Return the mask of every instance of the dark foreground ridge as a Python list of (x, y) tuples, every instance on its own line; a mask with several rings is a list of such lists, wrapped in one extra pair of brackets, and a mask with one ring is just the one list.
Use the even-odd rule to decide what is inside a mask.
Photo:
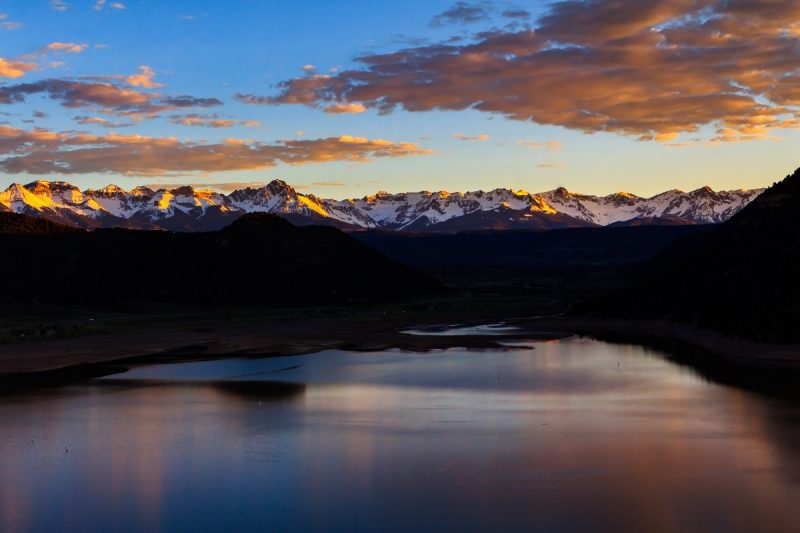
[(637, 269), (634, 280), (627, 288), (598, 297), (577, 308), (574, 314), (601, 317), (666, 320), (689, 324), (695, 327), (720, 332), (730, 337), (762, 342), (800, 343), (800, 282), (800, 168), (794, 174), (775, 184), (729, 221), (708, 231), (679, 239)]
[(3, 311), (13, 311), (15, 302), (108, 309), (144, 302), (211, 305), (228, 304), (270, 307), (330, 303), (344, 304), (355, 301), (380, 301), (438, 293), (441, 287), (425, 275), (392, 261), (336, 229), (316, 226), (297, 227), (276, 216), (264, 214), (247, 214), (222, 231), (203, 233), (180, 233), (115, 229), (102, 229), (89, 232), (19, 215), (1, 213), (0, 218), (0, 244), (4, 256), (0, 264), (0, 277), (5, 281), (0, 297)]

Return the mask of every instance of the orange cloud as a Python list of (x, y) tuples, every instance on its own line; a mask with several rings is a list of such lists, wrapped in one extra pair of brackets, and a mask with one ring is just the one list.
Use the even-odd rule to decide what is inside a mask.
[(112, 133), (104, 135), (69, 132), (56, 132), (42, 129), (24, 130), (0, 124), (0, 170), (10, 173), (47, 174), (115, 173), (129, 175), (165, 176), (184, 173), (263, 169), (272, 167), (279, 163), (294, 165), (335, 161), (367, 162), (375, 158), (400, 157), (432, 153), (414, 143), (346, 136), (307, 140), (285, 140), (272, 144), (240, 139), (227, 139), (222, 143), (183, 141), (173, 137), (163, 138)]
[[(27, 72), (33, 71), (37, 68), (36, 64), (28, 62), (14, 60), (10, 60), (0, 57), (0, 77), (16, 79), (23, 76)], [(2, 93), (0, 93), (0, 103), (3, 103), (2, 97)]]
[(70, 53), (78, 53), (83, 52), (87, 47), (88, 49), (88, 44), (77, 44), (69, 42), (52, 42), (45, 47), (47, 51), (60, 51)]
[(163, 85), (154, 81), (155, 73), (149, 66), (143, 65), (139, 67), (140, 73), (125, 77), (125, 81), (132, 86), (144, 88), (158, 88), (163, 86)]
[(325, 113), (334, 114), (357, 114), (362, 113), (366, 111), (366, 107), (362, 104), (354, 103), (337, 103), (325, 107), (324, 109)]
[(721, 139), (769, 138), (764, 134), (746, 133), (755, 126), (765, 131), (795, 126), (794, 114), (800, 105), (800, 3), (789, 0), (740, 0), (724, 2), (713, 0), (566, 0), (552, 3), (534, 23), (535, 31), (496, 30), (485, 32), (465, 44), (439, 43), (357, 58), (363, 67), (324, 76), (306, 76), (281, 82), (277, 96), (237, 95), (242, 102), (257, 104), (302, 104), (318, 108), (343, 102), (359, 103), (386, 113), (398, 108), (413, 112), (472, 109), (503, 115), (511, 119), (565, 127), (586, 132), (615, 132), (645, 140), (670, 142), (680, 135), (708, 126), (720, 131), (735, 130), (739, 135), (717, 135)]
[(189, 126), (197, 126), (211, 128), (230, 128), (239, 125), (249, 127), (259, 127), (262, 122), (255, 120), (247, 120), (223, 119), (215, 115), (186, 114), (188, 115), (173, 115), (169, 120), (174, 124)]
[(113, 122), (101, 117), (81, 116), (72, 117), (80, 124), (85, 125), (97, 125), (106, 128), (117, 128), (130, 127), (136, 124), (133, 122)]

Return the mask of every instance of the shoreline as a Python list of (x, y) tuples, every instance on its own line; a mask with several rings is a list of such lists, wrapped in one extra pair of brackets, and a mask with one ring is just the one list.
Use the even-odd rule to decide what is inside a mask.
[[(655, 349), (674, 360), (722, 382), (740, 384), (766, 377), (795, 381), (800, 378), (800, 345), (774, 345), (737, 340), (709, 331), (697, 330), (679, 323), (566, 317), (562, 316), (504, 318), (500, 313), (489, 313), (481, 319), (474, 315), (462, 318), (447, 315), (436, 317), (380, 316), (370, 313), (347, 317), (327, 318), (257, 319), (237, 324), (192, 322), (178, 326), (105, 332), (86, 336), (0, 345), (0, 393), (63, 385), (121, 372), (133, 366), (231, 358), (250, 358), (301, 355), (332, 349), (355, 351), (376, 351), (390, 349), (425, 351), (452, 348), (497, 348), (500, 340), (557, 340), (576, 335), (613, 343), (636, 344)], [(499, 335), (462, 335), (444, 336), (403, 334), (401, 330), (440, 327), (446, 324), (474, 325), (500, 321), (520, 329)]]

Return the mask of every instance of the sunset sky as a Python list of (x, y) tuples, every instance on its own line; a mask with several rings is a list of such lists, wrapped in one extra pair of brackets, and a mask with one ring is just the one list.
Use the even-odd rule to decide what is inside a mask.
[(766, 186), (800, 165), (800, 2), (793, 0), (622, 0), (489, 2), (336, 0), (237, 0), (226, 2), (169, 0), (18, 0), (0, 2), (0, 187), (40, 179), (63, 179), (82, 187), (184, 184), (223, 190), (278, 178), (323, 197), (360, 196), (377, 191), (468, 190), (508, 187), (538, 192), (561, 186), (584, 193), (605, 194), (623, 190), (646, 196), (677, 187), (686, 190), (708, 185), (718, 190)]

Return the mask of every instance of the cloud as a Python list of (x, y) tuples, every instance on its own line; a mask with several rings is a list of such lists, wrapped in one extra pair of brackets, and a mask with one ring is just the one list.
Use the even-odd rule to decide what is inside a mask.
[(476, 135), (472, 136), (461, 133), (456, 133), (452, 135), (453, 138), (466, 141), (485, 141), (490, 139), (490, 136), (487, 134)]
[[(21, 77), (26, 73), (37, 69), (37, 65), (34, 63), (15, 60), (11, 60), (0, 57), (0, 78), (10, 78), (15, 79)], [(2, 86), (0, 86), (0, 103), (6, 103), (3, 99)]]
[(125, 81), (132, 86), (144, 88), (158, 88), (163, 86), (162, 84), (154, 81), (155, 73), (150, 67), (146, 65), (139, 66), (140, 73), (128, 76), (125, 77)]
[(228, 119), (220, 118), (217, 114), (211, 115), (189, 114), (185, 115), (174, 115), (170, 117), (170, 121), (174, 124), (189, 126), (197, 126), (211, 128), (230, 128), (239, 125), (247, 127), (257, 127), (261, 125), (261, 122), (256, 120), (244, 120)]
[[(356, 58), (361, 67), (326, 76), (307, 76), (280, 82), (277, 95), (240, 95), (243, 102), (266, 104), (299, 104), (316, 107), (356, 102), (385, 114), (399, 108), (412, 112), (472, 109), (521, 121), (560, 126), (589, 133), (613, 132), (645, 140), (668, 140), (682, 134), (693, 134), (708, 126), (722, 139), (770, 137), (745, 133), (754, 126), (766, 131), (796, 127), (796, 115), (800, 102), (800, 3), (788, 0), (757, 1), (753, 0), (565, 0), (550, 4), (545, 13), (533, 22), (533, 31), (493, 30), (459, 43), (448, 42), (412, 47), (389, 53), (379, 53)], [(739, 137), (721, 134), (730, 129), (740, 132)]]
[[(40, 65), (39, 63), (45, 60), (48, 54), (55, 52), (72, 53), (79, 53), (84, 51), (89, 46), (86, 44), (79, 44), (68, 42), (53, 42), (31, 53), (27, 54), (14, 59), (8, 59), (0, 57), (0, 77), (11, 78), (15, 79), (21, 77), (27, 73), (39, 69)], [(13, 99), (8, 92), (4, 92), (6, 87), (0, 86), (0, 103), (10, 103)], [(58, 61), (54, 61), (44, 65), (52, 68), (56, 68), (64, 64)]]
[(281, 163), (291, 165), (340, 161), (366, 162), (376, 158), (387, 158), (429, 154), (429, 150), (420, 148), (416, 143), (391, 141), (350, 136), (333, 137), (309, 140), (283, 140), (273, 144), (233, 138), (216, 143), (180, 140), (174, 137), (151, 137), (139, 135), (122, 135), (114, 133), (99, 135), (80, 132), (59, 132), (43, 129), (23, 130), (7, 125), (0, 125), (0, 171), (11, 173), (25, 173), (37, 175), (62, 174), (113, 173), (127, 175), (162, 176), (201, 172), (215, 172), (266, 169)]
[(19, 29), (24, 26), (21, 23), (12, 21), (3, 21), (5, 22), (0, 22), (0, 27), (4, 28), (3, 29), (11, 31)]
[(30, 95), (43, 94), (54, 100), (59, 101), (64, 108), (88, 108), (106, 114), (124, 116), (149, 118), (166, 111), (199, 107), (204, 108), (221, 105), (221, 101), (215, 98), (199, 98), (187, 95), (173, 96), (166, 96), (150, 93), (104, 81), (94, 81), (51, 79), (46, 79), (35, 82), (0, 87), (0, 103), (6, 104), (24, 102)]
[(63, 12), (68, 10), (68, 4), (63, 0), (51, 0), (50, 5), (51, 9), (58, 11)]
[(50, 51), (59, 51), (69, 53), (80, 53), (84, 51), (90, 45), (83, 43), (85, 44), (79, 44), (68, 42), (52, 42), (46, 46), (43, 52)]
[(534, 149), (544, 149), (555, 153), (559, 152), (562, 148), (562, 143), (559, 141), (550, 141), (542, 142), (521, 140), (516, 142), (518, 145), (525, 146)]
[(502, 12), (503, 17), (511, 19), (526, 20), (531, 17), (531, 13), (525, 9), (519, 8), (509, 8)]
[(325, 107), (323, 112), (330, 114), (357, 114), (362, 113), (366, 111), (366, 107), (362, 104), (356, 103), (337, 103)]
[(134, 126), (136, 122), (112, 122), (102, 117), (82, 116), (76, 116), (72, 119), (83, 125), (97, 125), (106, 128), (121, 128)]
[(436, 27), (452, 24), (469, 24), (479, 22), (487, 19), (489, 15), (486, 7), (486, 3), (478, 3), (472, 4), (460, 1), (455, 3), (452, 7), (437, 15), (431, 20), (430, 25)]
[(563, 163), (543, 163), (537, 165), (538, 168), (549, 169), (559, 169), (566, 168), (567, 165)]
[(96, 0), (94, 6), (94, 10), (100, 11), (104, 10), (108, 7), (113, 9), (122, 10), (126, 9), (126, 6), (121, 2), (114, 2), (107, 4), (106, 0)]
[(317, 182), (313, 182), (312, 184), (313, 186), (324, 187), (342, 187), (348, 185), (344, 182), (338, 181), (319, 181)]

